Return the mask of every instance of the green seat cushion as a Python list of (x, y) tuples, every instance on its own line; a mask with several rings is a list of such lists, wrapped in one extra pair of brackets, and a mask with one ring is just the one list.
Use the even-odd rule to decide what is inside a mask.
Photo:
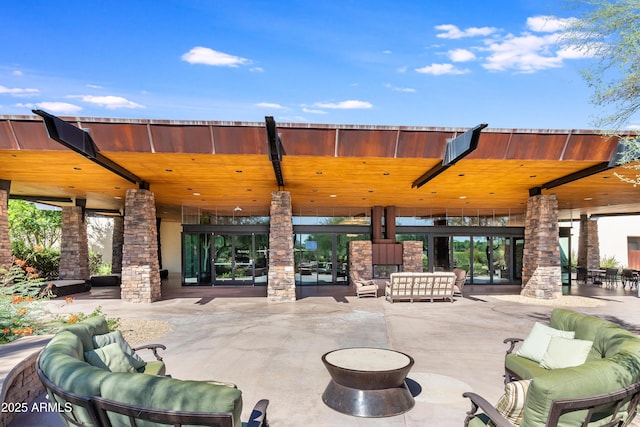
[[(101, 397), (138, 406), (163, 410), (199, 412), (227, 412), (233, 414), (235, 427), (241, 427), (242, 397), (241, 391), (235, 388), (198, 381), (178, 380), (166, 377), (137, 374), (112, 373), (101, 383), (100, 390)], [(155, 425), (150, 423), (139, 423), (140, 426)], [(121, 418), (113, 415), (114, 420)], [(119, 422), (113, 425), (121, 425)]]
[(82, 353), (95, 349), (93, 342), (93, 336), (98, 335), (105, 334), (109, 332), (108, 326), (106, 320), (103, 316), (95, 316), (74, 324), (68, 325), (63, 328), (62, 331), (67, 331), (76, 335), (80, 338), (82, 345)]
[(513, 353), (505, 356), (505, 368), (514, 373), (523, 379), (530, 379), (545, 373), (549, 371), (541, 366), (538, 362), (522, 357)]
[[(523, 421), (520, 427), (544, 426), (549, 413), (552, 401), (560, 399), (587, 397), (610, 392), (618, 390), (635, 382), (640, 378), (640, 370), (639, 355), (625, 355), (621, 353), (613, 358), (587, 362), (581, 366), (551, 370), (544, 374), (534, 377), (528, 390)], [(580, 411), (563, 415), (560, 420), (559, 426), (564, 427), (580, 425), (585, 416), (585, 411)]]
[(166, 367), (164, 362), (155, 360), (146, 363), (144, 367), (137, 371), (146, 374), (153, 375), (162, 376), (166, 374)]

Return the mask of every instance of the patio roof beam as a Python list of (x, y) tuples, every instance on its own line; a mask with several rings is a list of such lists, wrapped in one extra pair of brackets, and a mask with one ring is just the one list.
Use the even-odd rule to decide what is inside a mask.
[(542, 185), (541, 188), (550, 189), (588, 177), (595, 174), (600, 173), (619, 166), (619, 162), (627, 148), (623, 140), (619, 140), (611, 156), (609, 161), (602, 162), (587, 168), (575, 172), (554, 180), (548, 182)]
[(284, 152), (280, 135), (277, 132), (275, 120), (272, 116), (265, 116), (267, 136), (268, 152), (269, 158), (273, 166), (274, 172), (278, 186), (283, 188), (285, 185), (281, 164), (282, 158)]
[(418, 178), (412, 184), (412, 188), (416, 187), (419, 188), (440, 174), (466, 156), (472, 152), (477, 148), (481, 130), (489, 126), (486, 124), (480, 124), (455, 138), (447, 141), (443, 158), (442, 163), (435, 166)]
[(130, 182), (139, 186), (140, 189), (149, 189), (149, 184), (128, 170), (102, 155), (88, 132), (42, 110), (34, 109), (33, 113), (42, 117), (49, 136), (52, 139), (60, 143), (70, 149)]

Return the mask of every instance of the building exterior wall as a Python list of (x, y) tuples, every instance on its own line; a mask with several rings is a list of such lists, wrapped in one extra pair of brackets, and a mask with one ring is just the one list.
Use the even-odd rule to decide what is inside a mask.
[(182, 225), (177, 222), (171, 222), (163, 220), (161, 224), (161, 229), (160, 236), (162, 248), (162, 267), (172, 273), (180, 273), (182, 269), (181, 235)]

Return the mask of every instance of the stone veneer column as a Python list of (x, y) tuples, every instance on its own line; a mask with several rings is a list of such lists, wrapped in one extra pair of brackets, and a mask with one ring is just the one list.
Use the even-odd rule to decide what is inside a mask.
[(596, 219), (590, 219), (585, 215), (581, 215), (580, 220), (580, 226), (578, 248), (578, 265), (590, 269), (596, 269), (600, 267), (600, 256), (598, 230), (598, 224)]
[(62, 229), (59, 271), (59, 278), (62, 280), (88, 280), (90, 277), (87, 232), (86, 222), (84, 217), (82, 208), (79, 206), (67, 206), (62, 208)]
[(419, 241), (402, 241), (403, 251), (403, 271), (408, 272), (423, 272), (423, 265), (422, 261), (423, 253), (423, 242)]
[(537, 195), (529, 197), (527, 205), (525, 232), (525, 241), (523, 257), (523, 269), (522, 273), (523, 287), (521, 295), (529, 297), (544, 299), (554, 299), (562, 296), (561, 268), (560, 262), (558, 214), (558, 203), (556, 195)]
[(349, 253), (348, 257), (349, 261), (349, 274), (351, 281), (351, 285), (354, 286), (353, 280), (355, 276), (368, 280), (373, 278), (372, 253), (372, 241), (364, 241), (355, 240), (349, 242)]
[(9, 192), (3, 189), (0, 189), (0, 268), (9, 268), (12, 263), (12, 253), (9, 230), (8, 215), (8, 202)]
[(112, 251), (112, 261), (111, 274), (121, 274), (122, 270), (122, 260), (124, 240), (124, 217), (121, 216), (113, 217)]
[(121, 299), (130, 302), (153, 302), (161, 299), (161, 285), (158, 261), (155, 199), (152, 192), (142, 189), (129, 189), (126, 193), (124, 227), (121, 286)]
[(294, 262), (294, 242), (291, 200), (291, 193), (284, 191), (272, 191), (271, 196), (269, 245), (269, 264), (267, 290), (268, 301), (296, 301)]

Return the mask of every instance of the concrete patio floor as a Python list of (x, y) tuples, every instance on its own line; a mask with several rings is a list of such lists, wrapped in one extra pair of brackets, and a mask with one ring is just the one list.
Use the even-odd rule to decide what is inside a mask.
[[(461, 396), (464, 391), (475, 391), (495, 403), (503, 391), (503, 359), (506, 346), (502, 341), (507, 337), (524, 337), (536, 321), (547, 322), (553, 307), (505, 301), (490, 295), (473, 295), (450, 302), (389, 303), (382, 297), (357, 299), (348, 287), (333, 287), (303, 290), (297, 302), (277, 303), (266, 301), (266, 288), (183, 288), (171, 280), (163, 284), (163, 300), (152, 304), (134, 304), (121, 302), (115, 288), (95, 288), (89, 293), (75, 295), (74, 303), (65, 305), (57, 300), (49, 302), (53, 311), (90, 312), (98, 306), (110, 317), (165, 320), (171, 325), (172, 330), (158, 341), (168, 346), (162, 355), (173, 378), (232, 381), (243, 391), (244, 408), (241, 420), (246, 421), (253, 406), (260, 398), (269, 399), (268, 417), (273, 427), (304, 426), (461, 426), (471, 404)], [(416, 360), (408, 377), (414, 385), (415, 407), (402, 415), (384, 418), (358, 418), (335, 412), (322, 402), (321, 396), (330, 378), (320, 359), (323, 354), (334, 349), (359, 346), (389, 348), (407, 353)], [(572, 294), (595, 298), (604, 304), (598, 307), (571, 307), (576, 311), (597, 315), (620, 324), (640, 335), (640, 301), (635, 290), (607, 289), (592, 285), (573, 286)], [(56, 414), (30, 414), (16, 418), (10, 426), (62, 426)]]

